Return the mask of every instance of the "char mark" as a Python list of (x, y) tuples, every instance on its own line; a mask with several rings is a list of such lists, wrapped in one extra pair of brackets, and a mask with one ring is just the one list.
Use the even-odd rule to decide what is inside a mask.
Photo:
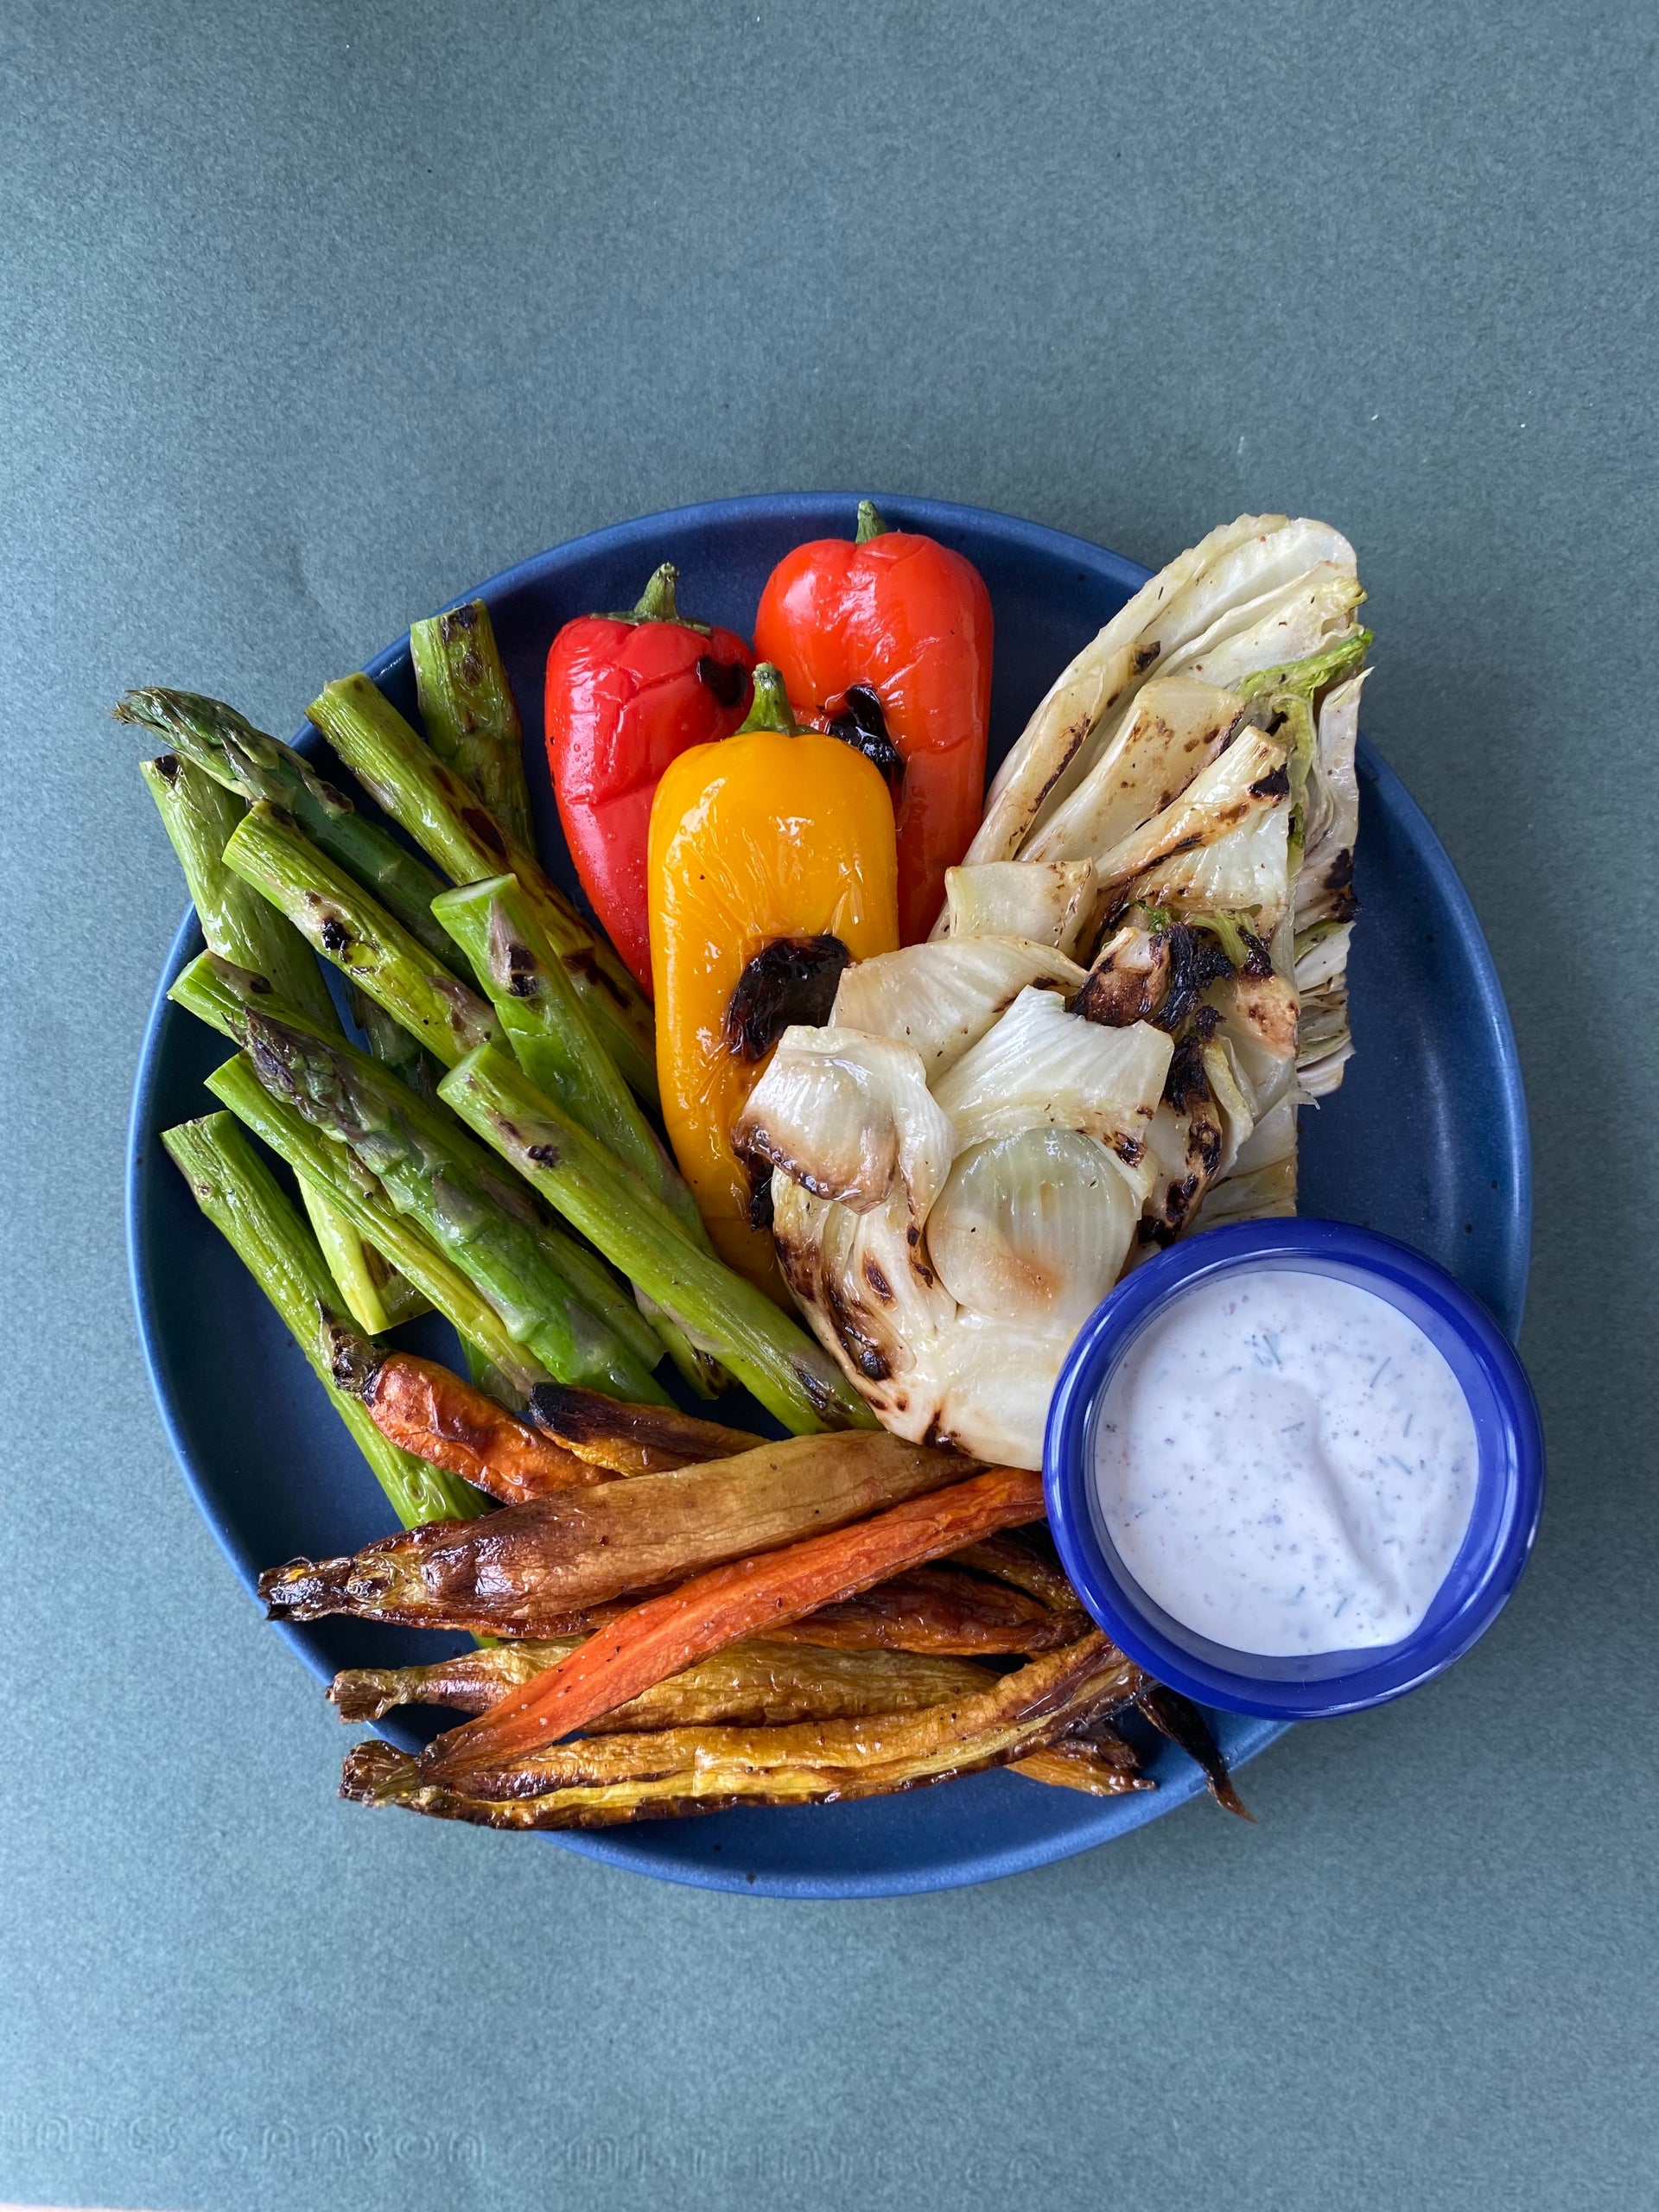
[(880, 701), (874, 690), (865, 684), (850, 685), (844, 696), (844, 711), (828, 724), (831, 734), (864, 754), (882, 775), (895, 799), (903, 786), (905, 760), (889, 734)]
[(697, 660), (696, 672), (699, 680), (721, 707), (729, 709), (737, 706), (742, 698), (748, 682), (748, 674), (741, 661), (720, 661), (711, 655), (705, 654)]
[(1154, 1026), (1173, 1036), (1211, 984), (1233, 976), (1233, 965), (1216, 938), (1207, 931), (1177, 923), (1168, 930), (1169, 982), (1161, 1006), (1150, 1017)]
[(493, 817), (485, 810), (475, 805), (461, 808), (461, 818), (475, 836), (499, 860), (505, 862), (507, 856), (506, 844), (500, 830)]
[(822, 1026), (829, 1018), (841, 976), (852, 958), (845, 944), (831, 934), (808, 938), (779, 938), (766, 946), (747, 964), (730, 997), (724, 1021), (727, 1046), (737, 1058), (751, 1064), (762, 1060), (788, 1026)]

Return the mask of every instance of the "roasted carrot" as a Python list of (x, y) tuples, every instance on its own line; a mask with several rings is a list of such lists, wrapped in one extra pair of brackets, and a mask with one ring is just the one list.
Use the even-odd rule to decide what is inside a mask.
[[(905, 1713), (974, 1694), (994, 1680), (987, 1669), (960, 1657), (914, 1656), (887, 1650), (820, 1650), (772, 1641), (735, 1643), (665, 1681), (605, 1718), (607, 1732), (702, 1725), (780, 1726), (800, 1721)], [(432, 1704), (468, 1713), (484, 1713), (506, 1693), (567, 1656), (580, 1639), (566, 1638), (493, 1645), (416, 1668), (353, 1670), (336, 1675), (327, 1694), (344, 1721), (373, 1721), (401, 1706)]]
[(300, 1560), (262, 1575), (259, 1588), (273, 1618), (313, 1620), (333, 1613), (518, 1637), (574, 1633), (563, 1624), (571, 1612), (665, 1586), (748, 1554), (760, 1554), (844, 1525), (959, 1479), (974, 1461), (878, 1431), (849, 1431), (786, 1440), (697, 1468), (558, 1491), (467, 1522), (442, 1522), (380, 1540), (355, 1554), (328, 1560)]
[(524, 1758), (645, 1692), (653, 1684), (744, 1637), (766, 1634), (821, 1605), (853, 1595), (900, 1571), (926, 1563), (993, 1532), (1037, 1518), (1043, 1508), (1042, 1478), (1034, 1471), (998, 1467), (849, 1527), (720, 1567), (618, 1617), (576, 1652), (474, 1720), (438, 1738), (421, 1757), (424, 1780), (452, 1780), (471, 1767)]
[(385, 1351), (335, 1330), (333, 1363), (336, 1382), (359, 1397), (378, 1430), (402, 1448), (454, 1474), (508, 1505), (563, 1489), (602, 1482), (607, 1474), (511, 1414), (482, 1391), (442, 1365), (397, 1351)]
[[(1082, 1610), (1080, 1600), (1059, 1566), (1043, 1555), (1034, 1541), (1019, 1533), (1005, 1533), (963, 1549), (949, 1563), (989, 1575), (1027, 1592), (1052, 1611), (1075, 1614)], [(1046, 1538), (1046, 1529), (1039, 1533)]]
[(632, 1475), (664, 1471), (749, 1452), (766, 1440), (754, 1434), (694, 1417), (674, 1408), (627, 1402), (598, 1391), (550, 1382), (536, 1386), (530, 1401), (530, 1420), (579, 1459), (616, 1474)]
[[(913, 1569), (766, 1632), (769, 1643), (856, 1654), (909, 1654), (958, 1658), (1023, 1656), (1061, 1647), (1085, 1633), (1089, 1620), (1080, 1610), (1058, 1613), (1021, 1592), (967, 1573), (956, 1573), (948, 1567)], [(420, 1626), (462, 1630), (506, 1639), (503, 1650), (524, 1649), (526, 1632), (493, 1604), (486, 1612), (470, 1608), (451, 1596), (437, 1611), (421, 1607)], [(629, 1599), (541, 1616), (534, 1638), (582, 1641), (653, 1592), (640, 1591)], [(541, 1669), (531, 1666), (500, 1683), (500, 1693)], [(493, 1697), (474, 1708), (484, 1711)]]
[(1068, 1612), (1058, 1612), (1019, 1589), (945, 1567), (922, 1567), (889, 1579), (850, 1599), (826, 1605), (785, 1629), (771, 1632), (779, 1640), (852, 1650), (877, 1649), (958, 1655), (1025, 1654), (1060, 1648), (1088, 1631), (1089, 1618), (1075, 1603)]
[(1157, 1784), (1141, 1774), (1131, 1747), (1120, 1737), (1109, 1736), (1104, 1741), (1098, 1738), (1087, 1742), (1063, 1741), (1035, 1751), (1012, 1763), (1010, 1770), (1041, 1783), (1100, 1796), (1154, 1789)]
[(342, 1796), (500, 1827), (570, 1828), (715, 1811), (737, 1803), (823, 1803), (893, 1794), (1027, 1758), (1094, 1714), (1122, 1701), (1137, 1670), (1097, 1632), (951, 1701), (917, 1712), (752, 1730), (720, 1727), (669, 1729), (653, 1734), (590, 1736), (499, 1767), (474, 1768), (456, 1784), (433, 1783), (417, 1762), (372, 1740), (359, 1745), (345, 1762)]

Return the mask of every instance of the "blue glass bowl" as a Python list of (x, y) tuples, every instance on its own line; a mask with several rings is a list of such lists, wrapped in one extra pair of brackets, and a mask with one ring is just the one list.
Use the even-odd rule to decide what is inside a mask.
[[(1396, 1240), (1331, 1220), (1301, 1218), (1235, 1224), (1201, 1234), (1147, 1262), (1115, 1289), (1077, 1336), (1052, 1402), (1045, 1442), (1045, 1487), (1051, 1524), (1067, 1573), (1094, 1618), (1126, 1652), (1164, 1682), (1201, 1702), (1238, 1713), (1286, 1720), (1336, 1716), (1389, 1700), (1441, 1673), (1490, 1627), (1516, 1585), (1531, 1548), (1543, 1499), (1544, 1449), (1536, 1404), (1520, 1359), (1484, 1308), (1445, 1270)], [(1446, 1360), (1471, 1412), (1478, 1449), (1476, 1495), (1464, 1542), (1423, 1621), (1406, 1637), (1390, 1646), (1283, 1656), (1240, 1653), (1185, 1626), (1150, 1598), (1125, 1566), (1098, 1507), (1090, 1478), (1101, 1406), (1114, 1372), (1153, 1319), (1201, 1282), (1261, 1268), (1321, 1274), (1354, 1284), (1386, 1300), (1420, 1327)]]

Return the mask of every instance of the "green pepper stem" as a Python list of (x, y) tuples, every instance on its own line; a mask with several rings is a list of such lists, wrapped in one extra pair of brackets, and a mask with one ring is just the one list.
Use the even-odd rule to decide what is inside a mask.
[(793, 715), (782, 676), (774, 664), (762, 661), (753, 671), (753, 695), (752, 707), (737, 735), (763, 730), (791, 734), (803, 734)]
[(873, 502), (862, 499), (858, 504), (855, 543), (861, 545), (878, 537), (888, 533), (888, 526)]
[(671, 563), (664, 563), (654, 572), (632, 610), (632, 619), (637, 622), (658, 621), (677, 622), (681, 620), (677, 602), (677, 570)]

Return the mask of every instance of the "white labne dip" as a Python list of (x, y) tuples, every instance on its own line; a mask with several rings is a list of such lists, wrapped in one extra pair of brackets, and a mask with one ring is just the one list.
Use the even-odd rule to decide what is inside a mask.
[(1109, 1379), (1096, 1432), (1096, 1502), (1126, 1567), (1149, 1597), (1184, 1625), (1237, 1651), (1278, 1656), (1393, 1644), (1421, 1621), (1452, 1563), (1471, 1520), (1478, 1455), (1471, 1410), (1445, 1357), (1414, 1321), (1382, 1298), (1347, 1281), (1309, 1271), (1260, 1268), (1215, 1278), (1173, 1301), (1148, 1324)]

